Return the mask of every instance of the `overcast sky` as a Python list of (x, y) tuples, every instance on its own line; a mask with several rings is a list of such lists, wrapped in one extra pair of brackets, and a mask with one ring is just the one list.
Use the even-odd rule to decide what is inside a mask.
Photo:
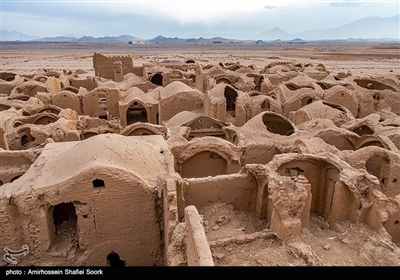
[(167, 37), (195, 38), (202, 37), (209, 38), (218, 36), (241, 39), (251, 39), (258, 33), (278, 27), (290, 34), (304, 31), (310, 29), (321, 29), (341, 26), (365, 17), (392, 17), (400, 13), (400, 0), (382, 0), (368, 1), (349, 0), (345, 1), (329, 0), (288, 1), (284, 0), (271, 1), (255, 0), (240, 1), (230, 0), (207, 0), (197, 1), (169, 0), (159, 1), (151, 0), (143, 1), (122, 0), (110, 1), (88, 0), (83, 1), (73, 0), (58, 1), (54, 0), (41, 1), (35, 0), (1, 0), (1, 29), (9, 31), (13, 30), (27, 34), (43, 37), (72, 35), (79, 37), (85, 35), (97, 37), (109, 36), (130, 35), (144, 39), (150, 39), (160, 35)]

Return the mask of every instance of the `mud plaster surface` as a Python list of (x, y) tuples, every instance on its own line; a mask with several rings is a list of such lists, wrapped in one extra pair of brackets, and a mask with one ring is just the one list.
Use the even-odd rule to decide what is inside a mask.
[[(254, 64), (261, 68), (273, 61), (293, 61), (324, 64), (332, 74), (350, 71), (353, 75), (368, 76), (391, 76), (400, 75), (400, 57), (399, 46), (376, 44), (357, 45), (335, 44), (310, 45), (290, 47), (282, 45), (249, 46), (161, 46), (103, 45), (49, 44), (3, 44), (1, 54), (1, 70), (19, 73), (30, 73), (45, 68), (57, 71), (84, 69), (90, 77), (94, 75), (92, 55), (95, 51), (107, 54), (132, 54), (135, 66), (148, 62), (161, 62), (165, 60), (175, 60), (194, 59), (202, 64), (223, 62), (238, 62), (244, 65)], [(342, 222), (344, 232), (331, 231), (321, 217), (311, 214), (309, 227), (300, 234), (289, 237), (281, 241), (267, 230), (263, 230), (264, 235), (254, 235), (254, 239), (241, 242), (241, 238), (254, 234), (266, 228), (266, 222), (244, 212), (239, 212), (226, 204), (217, 204), (198, 210), (203, 217), (207, 238), (212, 245), (211, 248), (215, 265), (220, 266), (305, 266), (309, 265), (330, 266), (400, 266), (400, 252), (398, 247), (394, 247), (381, 238), (378, 233), (365, 224)], [(64, 242), (73, 243), (75, 233), (71, 232), (71, 240), (57, 240), (55, 246)], [(211, 243), (222, 237), (227, 238), (224, 244)], [(71, 231), (70, 227), (66, 224), (58, 230)]]

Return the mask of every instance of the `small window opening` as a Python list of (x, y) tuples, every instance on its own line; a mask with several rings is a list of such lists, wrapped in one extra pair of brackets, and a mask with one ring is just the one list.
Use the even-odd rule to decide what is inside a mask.
[(162, 84), (163, 78), (161, 74), (155, 74), (151, 79), (151, 83), (155, 84), (156, 85), (162, 86)]
[(94, 185), (92, 186), (96, 188), (101, 187), (105, 187), (105, 184), (103, 180), (99, 179), (95, 179), (96, 180), (93, 180), (92, 184)]

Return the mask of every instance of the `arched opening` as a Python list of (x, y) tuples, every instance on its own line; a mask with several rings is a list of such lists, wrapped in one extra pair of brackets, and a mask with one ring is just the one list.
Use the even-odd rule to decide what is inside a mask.
[(390, 90), (396, 92), (398, 91), (393, 87), (387, 84), (377, 81), (369, 79), (354, 79), (354, 82), (359, 86), (367, 89), (374, 90)]
[(71, 86), (69, 86), (62, 88), (61, 92), (62, 91), (67, 91), (77, 94), (79, 93), (79, 89), (75, 87)]
[(141, 102), (135, 101), (128, 107), (126, 115), (127, 125), (129, 125), (138, 122), (148, 122), (147, 113), (147, 111), (145, 107)]
[(53, 218), (54, 228), (54, 240), (53, 245), (57, 248), (62, 248), (70, 245), (73, 241), (77, 242), (78, 240), (77, 221), (77, 217), (75, 207), (71, 201), (67, 203), (61, 203), (55, 206), (50, 208), (51, 213)]
[(26, 129), (22, 131), (20, 141), (21, 145), (21, 149), (26, 149), (31, 147), (32, 142), (36, 139), (30, 135), (30, 130), (28, 129)]
[(203, 151), (194, 155), (183, 162), (181, 166), (181, 176), (184, 178), (198, 178), (202, 177), (215, 176), (219, 175), (226, 174), (227, 168), (227, 161), (223, 157), (218, 154), (214, 152), (208, 151)]
[(261, 111), (269, 111), (270, 109), (270, 102), (268, 100), (264, 100), (262, 104), (261, 105)]
[(285, 84), (288, 89), (292, 91), (299, 89), (299, 86), (295, 85), (297, 84), (292, 83), (288, 83), (286, 84)]
[(305, 97), (301, 99), (301, 107), (305, 106), (306, 105), (310, 104), (314, 101), (313, 98), (309, 97)]
[(288, 176), (293, 176), (304, 175), (311, 185), (311, 212), (321, 216), (328, 221), (334, 208), (334, 196), (335, 186), (339, 178), (339, 170), (333, 165), (321, 160), (314, 160), (310, 159), (308, 160), (300, 160), (298, 161), (294, 160), (284, 164), (279, 167), (278, 171), (281, 175)]
[(235, 116), (236, 100), (238, 96), (238, 94), (236, 90), (229, 86), (226, 86), (224, 92), (224, 96), (226, 100), (226, 108), (227, 114), (231, 114), (234, 118)]
[(20, 121), (16, 121), (13, 123), (13, 127), (15, 128), (20, 126), (24, 124)]
[(323, 101), (322, 103), (327, 106), (332, 107), (330, 108), (336, 109), (344, 113), (346, 113), (346, 110), (340, 105), (328, 102)]
[(354, 132), (360, 136), (367, 134), (374, 134), (374, 131), (366, 125), (363, 125), (359, 127), (354, 129), (353, 132)]
[(54, 117), (48, 116), (41, 116), (37, 118), (33, 123), (36, 125), (46, 125), (50, 123), (53, 123), (58, 120)]
[(265, 113), (262, 118), (264, 124), (269, 132), (276, 134), (287, 136), (288, 136), (294, 133), (294, 128), (289, 121), (286, 120), (281, 116), (274, 114)]
[(128, 134), (125, 136), (143, 136), (150, 135), (154, 135), (156, 134), (152, 131), (148, 129), (144, 128), (138, 128), (133, 130)]
[(21, 138), (21, 146), (24, 146), (31, 141), (30, 137), (27, 135), (23, 135)]
[(151, 83), (155, 84), (156, 85), (161, 86), (163, 85), (162, 81), (163, 83), (163, 76), (161, 74), (157, 73), (158, 74), (153, 75), (151, 79)]
[(384, 148), (383, 144), (380, 141), (376, 140), (371, 140), (373, 141), (368, 141), (359, 146), (358, 149), (360, 149), (364, 147), (371, 146), (375, 146), (379, 147)]
[(0, 79), (5, 81), (9, 81), (9, 82), (14, 80), (16, 75), (16, 74), (8, 72), (1, 72), (0, 75)]
[(225, 78), (220, 78), (216, 80), (216, 84), (223, 83), (227, 84), (231, 84), (231, 81), (229, 79)]
[(263, 81), (264, 83), (264, 78), (265, 77), (262, 76), (258, 77), (255, 81), (255, 87), (254, 89), (258, 91), (261, 91), (261, 85)]
[(56, 107), (48, 107), (46, 106), (41, 108), (35, 113), (51, 113), (57, 115), (61, 112), (61, 109)]

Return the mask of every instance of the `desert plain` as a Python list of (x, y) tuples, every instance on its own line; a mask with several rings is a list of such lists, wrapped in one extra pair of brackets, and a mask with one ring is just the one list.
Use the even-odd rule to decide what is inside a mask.
[(57, 71), (82, 69), (94, 76), (93, 62), (92, 58), (94, 51), (108, 55), (124, 55), (129, 54), (133, 56), (135, 66), (144, 63), (154, 63), (166, 60), (177, 60), (194, 59), (201, 64), (207, 64), (215, 62), (231, 63), (238, 62), (244, 65), (256, 64), (260, 69), (274, 61), (292, 61), (312, 63), (316, 64), (323, 63), (332, 74), (349, 71), (355, 75), (372, 76), (376, 75), (383, 76), (399, 76), (400, 49), (398, 43), (311, 43), (302, 45), (280, 44), (265, 44), (259, 45), (253, 44), (231, 43), (215, 44), (211, 43), (199, 44), (131, 44), (124, 43), (114, 44), (38, 43), (6, 43), (1, 44), (1, 70), (22, 73), (29, 73), (36, 70), (46, 68)]

